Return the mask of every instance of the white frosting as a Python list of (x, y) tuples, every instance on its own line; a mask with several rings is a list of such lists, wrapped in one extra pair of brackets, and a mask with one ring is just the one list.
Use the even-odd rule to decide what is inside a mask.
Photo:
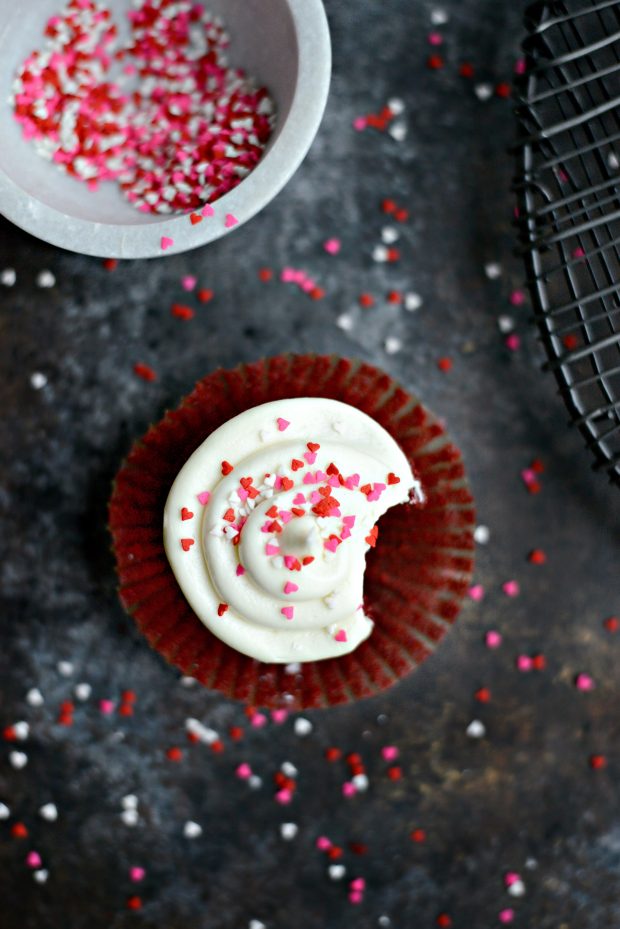
[(261, 661), (284, 663), (311, 661), (342, 655), (354, 650), (372, 631), (372, 621), (364, 614), (362, 605), (365, 558), (377, 519), (391, 506), (422, 496), (406, 457), (393, 438), (374, 420), (350, 405), (321, 398), (300, 398), (267, 403), (240, 414), (209, 435), (181, 469), (169, 493), (164, 512), (164, 546), (174, 574), (194, 612), (216, 636), (240, 652)]

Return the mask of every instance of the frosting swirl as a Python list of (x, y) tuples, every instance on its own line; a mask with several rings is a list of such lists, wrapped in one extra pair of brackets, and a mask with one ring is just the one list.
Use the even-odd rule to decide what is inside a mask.
[(342, 655), (354, 650), (372, 632), (372, 622), (362, 610), (365, 553), (377, 540), (376, 520), (392, 505), (421, 498), (421, 490), (399, 445), (377, 422), (352, 406), (324, 398), (298, 398), (267, 403), (242, 413), (212, 433), (189, 458), (173, 483), (164, 510), (164, 546), (175, 576), (194, 612), (215, 635), (238, 651), (264, 662), (304, 662)]

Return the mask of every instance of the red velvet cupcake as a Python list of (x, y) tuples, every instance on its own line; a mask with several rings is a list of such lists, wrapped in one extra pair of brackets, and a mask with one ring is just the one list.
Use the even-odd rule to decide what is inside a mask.
[[(284, 355), (227, 371), (219, 370), (203, 379), (175, 411), (168, 413), (137, 442), (117, 475), (108, 513), (119, 577), (121, 599), (152, 646), (185, 675), (193, 676), (207, 687), (253, 705), (295, 709), (330, 706), (377, 694), (408, 674), (430, 654), (457, 617), (473, 571), (474, 508), (459, 450), (450, 442), (441, 423), (387, 375), (371, 365), (332, 356)], [(293, 664), (259, 662), (226, 644), (203, 624), (186, 600), (165, 553), (162, 528), (164, 508), (172, 485), (189, 457), (214, 431), (241, 413), (265, 403), (303, 397), (325, 398), (347, 404), (370, 416), (397, 442), (422, 486), (425, 497), (423, 505), (396, 505), (379, 520), (380, 540), (367, 555), (363, 612), (375, 622), (373, 632), (348, 655)]]

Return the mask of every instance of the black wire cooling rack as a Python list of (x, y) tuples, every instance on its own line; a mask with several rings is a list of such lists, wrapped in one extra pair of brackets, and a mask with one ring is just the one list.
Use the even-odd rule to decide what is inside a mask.
[(517, 149), (519, 166), (516, 185), (519, 201), (519, 229), (535, 317), (549, 358), (548, 365), (555, 375), (574, 424), (579, 427), (596, 459), (595, 468), (604, 469), (620, 486), (620, 0), (538, 1), (526, 6), (526, 69), (515, 100), (522, 131)]

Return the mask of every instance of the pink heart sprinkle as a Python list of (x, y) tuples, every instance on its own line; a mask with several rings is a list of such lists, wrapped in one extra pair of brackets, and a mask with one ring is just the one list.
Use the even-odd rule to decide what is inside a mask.
[(381, 753), (384, 760), (389, 761), (396, 760), (399, 756), (399, 751), (397, 747), (392, 745), (388, 746), (384, 746), (381, 750)]
[(267, 716), (262, 713), (258, 712), (252, 715), (250, 722), (254, 728), (261, 728), (266, 725), (268, 721)]
[(28, 853), (26, 859), (26, 863), (28, 867), (33, 868), (38, 868), (42, 865), (42, 860), (38, 852), (32, 851)]
[(498, 915), (499, 921), (503, 924), (508, 924), (513, 922), (515, 913), (513, 909), (509, 908), (501, 910)]
[(174, 240), (167, 236), (161, 236), (161, 249), (165, 251), (169, 248), (174, 245)]
[(353, 527), (355, 523), (356, 519), (356, 516), (352, 515), (354, 516), (344, 516), (342, 522), (343, 520), (343, 524), (349, 527)]
[(195, 288), (197, 281), (196, 277), (189, 275), (183, 277), (181, 281), (183, 289), (187, 291), (191, 291)]
[(358, 486), (360, 481), (360, 474), (355, 474), (348, 477), (345, 481), (345, 485), (348, 489), (352, 489)]
[(308, 485), (316, 483), (316, 481), (314, 475), (310, 472), (306, 472), (303, 479), (303, 483), (304, 485)]
[(306, 498), (303, 493), (298, 493), (293, 500), (293, 502), (296, 506), (302, 505), (306, 502)]
[(500, 633), (493, 630), (486, 633), (485, 640), (487, 647), (492, 649), (496, 648), (500, 646), (502, 642), (502, 637)]
[(309, 464), (313, 464), (316, 460), (316, 453), (308, 451), (303, 456), (307, 463)]
[(589, 691), (593, 690), (595, 686), (594, 681), (591, 676), (585, 673), (581, 673), (576, 676), (575, 684), (577, 688), (582, 691)]
[(360, 878), (353, 879), (350, 883), (350, 889), (354, 891), (363, 892), (366, 887), (365, 879), (360, 877)]
[(350, 782), (345, 782), (342, 787), (342, 792), (345, 797), (352, 797), (357, 793), (357, 789), (354, 783)]
[(317, 470), (315, 473), (315, 479), (317, 483), (321, 483), (327, 480), (327, 474), (321, 470)]
[(239, 222), (237, 218), (232, 214), (228, 213), (225, 218), (225, 224), (226, 228), (231, 228), (235, 226)]
[(292, 792), (288, 788), (284, 788), (275, 793), (275, 799), (278, 803), (282, 805), (286, 805), (290, 803), (292, 799)]
[(285, 607), (281, 608), (281, 612), (287, 620), (292, 620), (294, 613), (294, 607), (290, 606)]
[(278, 430), (281, 432), (285, 431), (289, 426), (290, 422), (278, 416), (277, 420)]
[(296, 273), (294, 269), (289, 267), (285, 267), (282, 271), (280, 276), (281, 282), (290, 282), (294, 281)]
[(288, 594), (293, 593), (299, 590), (299, 586), (293, 582), (287, 581), (284, 586), (284, 593), (288, 595)]
[(469, 597), (473, 600), (477, 602), (481, 601), (484, 596), (485, 590), (483, 586), (478, 584), (479, 585), (474, 585), (469, 588), (468, 593)]
[(506, 887), (509, 887), (521, 880), (519, 873), (515, 872), (507, 872), (504, 877), (504, 883)]
[(324, 544), (324, 548), (332, 553), (336, 551), (339, 545), (339, 540), (335, 538), (325, 540)]
[(367, 124), (365, 116), (358, 116), (353, 121), (353, 128), (357, 131), (361, 131), (365, 129)]
[(517, 351), (520, 347), (521, 342), (519, 335), (515, 333), (512, 333), (506, 337), (505, 343), (508, 349), (512, 351)]
[(213, 207), (209, 204), (205, 204), (201, 211), (201, 215), (204, 217), (210, 217), (214, 215), (215, 211)]
[(521, 476), (523, 480), (526, 484), (530, 484), (536, 481), (537, 479), (536, 473), (531, 469), (525, 469), (521, 471)]
[(247, 763), (241, 763), (236, 770), (236, 774), (239, 778), (244, 779), (249, 779), (252, 775), (252, 771), (250, 765)]
[(244, 575), (245, 571), (245, 568), (240, 564), (239, 564), (236, 569), (236, 576), (240, 576)]
[(324, 249), (328, 254), (335, 255), (339, 253), (341, 248), (341, 241), (336, 238), (330, 238), (324, 242)]
[(237, 494), (240, 500), (244, 501), (247, 500), (247, 499), (249, 495), (248, 491), (242, 488), (238, 488), (237, 490)]
[(198, 499), (201, 505), (206, 505), (209, 501), (211, 495), (209, 491), (203, 491), (197, 495), (197, 499)]
[(271, 544), (273, 543), (267, 543), (265, 550), (267, 555), (271, 556), (280, 554), (280, 548), (276, 545)]
[(340, 483), (339, 479), (337, 475), (332, 475), (329, 479), (328, 484), (332, 487), (336, 488), (340, 487)]
[(290, 570), (294, 568), (296, 561), (295, 557), (287, 554), (284, 558), (285, 567)]
[[(340, 536), (343, 541), (351, 537), (351, 532), (349, 528), (345, 526), (341, 531)], [(334, 514), (329, 514), (332, 515)]]
[(138, 866), (134, 866), (129, 869), (129, 874), (130, 880), (134, 882), (138, 882), (142, 880), (145, 876), (146, 872), (144, 868)]
[(520, 655), (517, 659), (517, 667), (519, 671), (526, 672), (530, 671), (532, 668), (532, 660), (529, 656), (525, 655)]
[(280, 724), (284, 723), (288, 716), (288, 711), (284, 709), (275, 709), (271, 711), (271, 715), (272, 719), (275, 724)]
[(351, 891), (348, 896), (349, 902), (354, 905), (360, 904), (363, 900), (363, 894), (357, 891)]
[(333, 844), (329, 838), (325, 836), (319, 836), (316, 840), (316, 846), (319, 850), (323, 851), (327, 851), (331, 848)]
[(315, 490), (310, 495), (310, 501), (312, 504), (316, 504), (320, 502), (322, 498), (322, 496), (319, 492)]
[(111, 714), (114, 710), (114, 701), (107, 699), (103, 699), (99, 701), (99, 708), (102, 714), (107, 715)]
[(334, 637), (335, 641), (340, 642), (346, 642), (348, 641), (346, 632), (344, 629), (340, 629), (335, 635)]
[(428, 34), (428, 43), (434, 46), (438, 46), (442, 44), (443, 38), (441, 34), (436, 32)]
[(507, 596), (512, 597), (516, 597), (520, 592), (519, 582), (512, 580), (506, 582), (502, 585), (502, 589)]
[(518, 290), (516, 290), (511, 293), (510, 298), (510, 303), (514, 306), (518, 306), (523, 304), (525, 300), (525, 296), (523, 292)]
[(293, 519), (293, 514), (289, 511), (283, 511), (278, 512), (279, 517), (285, 525)]

